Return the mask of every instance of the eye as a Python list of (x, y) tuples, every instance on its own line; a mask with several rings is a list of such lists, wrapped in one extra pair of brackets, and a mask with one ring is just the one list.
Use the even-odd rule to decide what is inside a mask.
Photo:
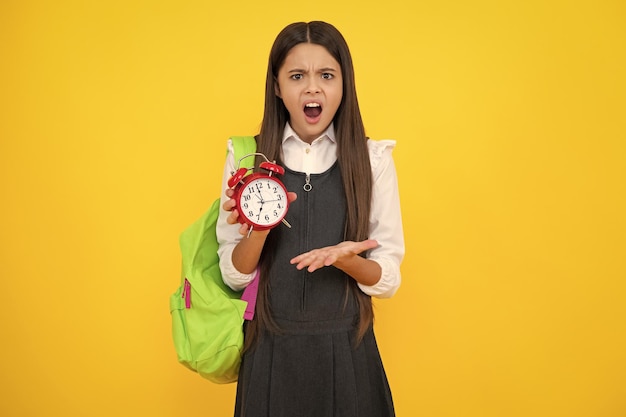
[(303, 74), (292, 74), (290, 78), (294, 80), (301, 80), (303, 78)]
[(328, 73), (322, 73), (322, 79), (324, 79), (329, 80), (334, 78), (334, 74)]

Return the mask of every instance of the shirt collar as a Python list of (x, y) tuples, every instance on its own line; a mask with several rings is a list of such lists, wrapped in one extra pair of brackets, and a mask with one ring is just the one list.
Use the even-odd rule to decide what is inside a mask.
[[(298, 135), (293, 129), (287, 121), (283, 134), (282, 144), (283, 142), (284, 144), (287, 140), (292, 139), (303, 142)], [(329, 139), (331, 142), (335, 143), (336, 141), (334, 128), (334, 124), (335, 123), (331, 122), (327, 129), (316, 139), (313, 142), (317, 141), (325, 137)]]

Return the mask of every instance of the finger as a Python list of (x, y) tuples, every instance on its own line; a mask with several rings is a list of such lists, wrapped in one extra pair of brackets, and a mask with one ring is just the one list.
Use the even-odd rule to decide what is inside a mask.
[(235, 200), (233, 199), (228, 199), (222, 206), (222, 208), (226, 211), (231, 211), (236, 205)]
[(308, 266), (307, 271), (311, 273), (320, 268), (324, 266), (322, 260), (318, 259), (320, 258), (316, 258), (308, 264), (310, 265)]
[(292, 264), (297, 264), (301, 262), (309, 253), (307, 252), (308, 253), (301, 254), (291, 259), (290, 262)]
[(297, 198), (297, 194), (294, 192), (288, 192), (287, 195), (288, 195), (288, 199), (290, 203), (296, 200)]
[(231, 213), (227, 218), (227, 223), (230, 224), (235, 224), (238, 222), (238, 218), (239, 214), (237, 210), (235, 209), (234, 208), (231, 212)]
[(324, 266), (330, 266), (332, 265), (337, 261), (338, 257), (333, 255), (331, 255), (327, 257), (326, 258), (324, 261)]
[(317, 255), (318, 257), (321, 250), (322, 249), (315, 249), (301, 254), (293, 258), (289, 261), (293, 264), (295, 263), (306, 262), (310, 263)]
[(306, 267), (310, 266), (314, 258), (308, 253), (306, 253), (298, 256), (290, 261), (292, 265), (293, 264), (296, 264), (296, 269), (301, 270), (305, 268)]
[(325, 266), (327, 266), (323, 263), (325, 262), (319, 261), (313, 263), (308, 267), (307, 271), (311, 273)]
[(309, 266), (309, 272), (312, 272), (323, 267), (331, 266), (336, 262), (338, 258), (338, 254), (328, 251), (326, 251), (318, 254), (308, 262)]
[(234, 195), (234, 190), (229, 188), (225, 190), (225, 193), (227, 197), (232, 198)]
[(297, 270), (301, 270), (310, 265), (310, 263), (308, 260), (304, 259), (297, 262), (292, 262), (292, 264), (296, 263), (296, 268)]
[(368, 250), (376, 248), (379, 245), (377, 241), (373, 239), (369, 239), (364, 241), (360, 242), (360, 249), (359, 253)]
[(311, 252), (309, 256), (304, 259), (300, 264), (308, 264), (308, 271), (311, 272), (326, 266), (326, 262), (328, 258), (332, 257), (327, 250), (316, 250), (318, 251)]

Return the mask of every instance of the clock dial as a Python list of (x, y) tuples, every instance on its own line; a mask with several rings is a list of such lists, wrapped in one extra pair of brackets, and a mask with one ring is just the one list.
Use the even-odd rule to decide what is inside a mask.
[(262, 177), (253, 179), (242, 186), (239, 201), (240, 210), (242, 215), (247, 219), (246, 223), (258, 228), (271, 228), (280, 222), (285, 216), (287, 212), (288, 206), (287, 192), (283, 185), (271, 177)]

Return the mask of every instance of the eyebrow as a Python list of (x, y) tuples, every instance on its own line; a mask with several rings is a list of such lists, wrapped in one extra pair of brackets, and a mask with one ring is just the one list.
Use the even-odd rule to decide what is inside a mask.
[[(323, 72), (321, 73), (330, 72), (337, 72), (338, 70), (334, 68), (330, 67), (326, 67), (318, 70), (317, 72)], [(303, 69), (295, 68), (293, 69), (288, 71), (288, 73), (306, 73), (307, 71)]]

